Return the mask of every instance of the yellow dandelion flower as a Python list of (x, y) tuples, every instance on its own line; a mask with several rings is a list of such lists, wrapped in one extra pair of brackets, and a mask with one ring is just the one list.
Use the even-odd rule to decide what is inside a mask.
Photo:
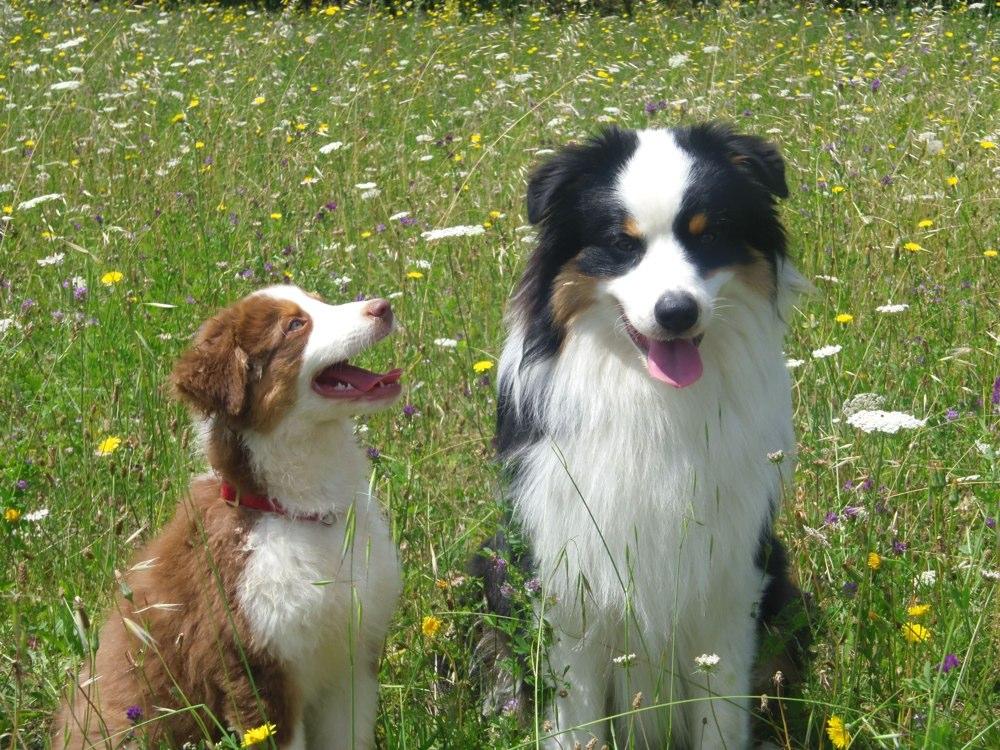
[(106, 286), (111, 286), (122, 281), (124, 277), (122, 272), (118, 271), (110, 271), (103, 274), (100, 279), (101, 283)]
[(931, 609), (931, 605), (927, 604), (915, 604), (907, 608), (907, 614), (911, 617), (920, 617), (928, 613)]
[(442, 625), (442, 621), (438, 618), (432, 615), (428, 615), (423, 618), (421, 625), (421, 630), (424, 636), (428, 638), (432, 638), (436, 636)]
[(914, 252), (915, 253), (923, 250), (923, 247), (918, 243), (910, 241), (911, 242), (906, 242), (903, 246), (904, 249), (910, 252)]
[(833, 746), (839, 750), (848, 746), (851, 740), (849, 733), (842, 718), (834, 714), (828, 719), (826, 729), (827, 734)]
[(882, 559), (878, 553), (874, 552), (870, 552), (867, 557), (867, 566), (872, 570), (877, 570), (881, 567)]
[(490, 219), (495, 220), (500, 218), (503, 216), (502, 212), (495, 210), (490, 210), (489, 215)]
[(979, 145), (982, 149), (987, 150), (994, 149), (997, 147), (995, 142), (988, 140), (979, 140)]
[(261, 95), (254, 98), (252, 102), (253, 105), (257, 105), (258, 106), (266, 102), (266, 97), (265, 97)]
[(982, 256), (989, 258), (996, 258), (1000, 253), (995, 249), (990, 248), (984, 251)]
[(202, 149), (206, 146), (204, 142), (199, 140), (195, 142), (194, 147), (196, 149)]
[(907, 642), (916, 644), (927, 641), (932, 635), (930, 630), (921, 624), (914, 622), (906, 622), (901, 627), (901, 631), (903, 636)]
[(854, 321), (854, 317), (851, 313), (841, 313), (835, 316), (835, 321), (842, 324), (848, 324)]
[[(415, 271), (410, 271), (406, 273), (407, 278), (416, 280), (421, 279), (425, 276), (422, 272), (413, 270)], [(369, 234), (370, 236), (370, 231)]]
[(328, 6), (322, 11), (326, 16), (332, 16), (339, 12), (340, 8), (337, 6)]
[(200, 100), (197, 98), (191, 98), (188, 104), (188, 108), (191, 109), (197, 108), (200, 104)]
[(477, 144), (481, 143), (481, 133), (473, 133), (470, 137), (470, 142), (473, 144)]
[(929, 219), (922, 219), (917, 223), (917, 227), (921, 229), (926, 229), (932, 227), (934, 224), (933, 220)]
[(107, 456), (116, 451), (121, 444), (122, 440), (119, 436), (107, 436), (98, 444), (95, 453), (98, 456)]
[(273, 212), (269, 214), (269, 218), (273, 220), (279, 220), (282, 218), (283, 214), (280, 212)]
[(8, 215), (13, 213), (14, 209), (14, 206), (9, 204), (3, 206), (3, 213)]
[(834, 194), (838, 194), (844, 192), (846, 188), (844, 186), (840, 185), (836, 185), (831, 188), (831, 192)]
[(177, 113), (172, 117), (171, 122), (174, 124), (182, 122), (186, 120), (186, 115), (183, 113)]
[(241, 746), (248, 747), (262, 742), (275, 734), (276, 728), (275, 724), (268, 723), (261, 726), (254, 728), (248, 730), (244, 733)]
[(946, 180), (947, 185), (953, 187), (957, 185), (960, 179), (956, 176), (949, 176)]
[(365, 230), (361, 232), (360, 237), (364, 239), (372, 236), (372, 232), (369, 230)]
[(20, 519), (21, 515), (21, 511), (15, 508), (9, 507), (4, 511), (4, 517), (7, 522), (11, 523), (15, 523)]
[(489, 360), (482, 360), (474, 363), (473, 365), (473, 369), (475, 373), (480, 374), (486, 372), (494, 367), (494, 363)]

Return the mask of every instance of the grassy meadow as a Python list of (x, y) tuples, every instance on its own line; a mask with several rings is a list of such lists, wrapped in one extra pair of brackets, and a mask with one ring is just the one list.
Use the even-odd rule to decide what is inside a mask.
[[(502, 309), (534, 240), (523, 209), (525, 175), (551, 149), (611, 123), (639, 127), (721, 118), (778, 142), (787, 160), (791, 197), (783, 206), (795, 259), (817, 290), (791, 316), (787, 353), (793, 372), (799, 467), (779, 525), (802, 587), (813, 595), (814, 656), (800, 698), (807, 717), (787, 748), (1000, 748), (1000, 545), (995, 520), (1000, 512), (1000, 33), (991, 7), (885, 13), (787, 4), (638, 7), (635, 17), (465, 12), (449, 2), (439, 12), (390, 14), (361, 7), (270, 14), (244, 6), (9, 1), (0, 6), (0, 715), (0, 748), (44, 748), (47, 723), (73, 670), (81, 663), (132, 553), (170, 516), (190, 474), (200, 469), (186, 415), (164, 391), (166, 373), (198, 324), (218, 307), (262, 285), (288, 280), (335, 300), (388, 295), (405, 328), (370, 354), (371, 366), (405, 368), (405, 398), (359, 430), (374, 459), (373, 480), (402, 551), (406, 585), (381, 669), (380, 744), (387, 748), (532, 747), (536, 722), (480, 715), (467, 671), (474, 601), (463, 573), (467, 556), (498, 524), (499, 476), (491, 461), (495, 367), (503, 340)], [(894, 434), (866, 433), (846, 421), (857, 396), (927, 421)], [(482, 226), (482, 234), (428, 240), (422, 232), (451, 226)]]

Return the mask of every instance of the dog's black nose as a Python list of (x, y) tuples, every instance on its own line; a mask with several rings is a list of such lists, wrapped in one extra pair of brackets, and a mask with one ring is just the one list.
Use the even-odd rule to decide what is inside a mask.
[(672, 292), (663, 295), (657, 302), (654, 309), (655, 318), (661, 327), (673, 334), (681, 334), (687, 331), (698, 322), (699, 308), (697, 301), (691, 294), (684, 292)]

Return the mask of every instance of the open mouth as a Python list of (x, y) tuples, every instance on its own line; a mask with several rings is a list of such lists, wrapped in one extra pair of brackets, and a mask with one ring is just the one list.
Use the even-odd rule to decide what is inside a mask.
[(626, 330), (635, 346), (646, 359), (647, 370), (653, 378), (679, 389), (692, 385), (703, 375), (703, 365), (699, 349), (704, 333), (691, 338), (675, 338), (667, 340), (652, 339), (642, 334), (632, 326), (623, 312), (622, 317)]
[(400, 380), (402, 373), (402, 369), (396, 368), (384, 373), (377, 373), (355, 366), (343, 361), (329, 366), (320, 371), (313, 380), (312, 386), (314, 391), (325, 398), (334, 399), (375, 401), (396, 396), (401, 392)]

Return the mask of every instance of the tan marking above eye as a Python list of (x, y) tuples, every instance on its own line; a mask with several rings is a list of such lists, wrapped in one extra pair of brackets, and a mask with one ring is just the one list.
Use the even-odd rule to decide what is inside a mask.
[(622, 225), (622, 229), (623, 233), (631, 237), (638, 239), (642, 238), (642, 233), (639, 228), (638, 224), (634, 217), (627, 216)]
[(693, 215), (690, 219), (688, 225), (688, 231), (693, 236), (699, 236), (705, 231), (708, 225), (708, 216), (704, 213), (700, 212)]

